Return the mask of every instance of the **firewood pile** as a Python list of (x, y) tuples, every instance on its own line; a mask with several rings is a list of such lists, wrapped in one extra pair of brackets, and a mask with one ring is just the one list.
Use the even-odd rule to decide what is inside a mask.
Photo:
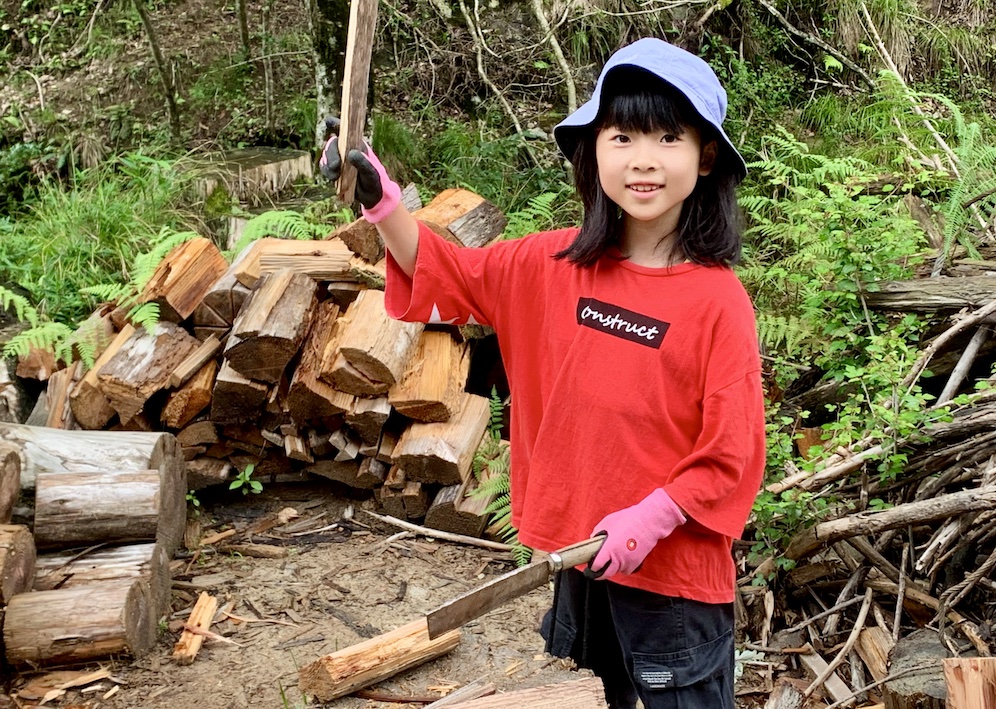
[[(820, 522), (797, 532), (781, 551), (796, 566), (782, 576), (776, 590), (753, 582), (776, 571), (773, 558), (740, 579), (737, 608), (739, 628), (753, 641), (747, 646), (763, 654), (768, 709), (810, 706), (866, 706), (868, 702), (891, 709), (940, 708), (957, 695), (957, 707), (983, 707), (984, 684), (996, 678), (990, 622), (996, 598), (996, 584), (991, 580), (996, 554), (996, 391), (981, 389), (953, 408), (952, 414), (908, 436), (862, 440), (825, 458), (813, 471), (793, 471), (766, 489), (778, 495), (805, 494), (830, 506)], [(867, 294), (869, 306), (898, 311), (921, 310), (956, 316), (926, 344), (911, 372), (899, 385), (900, 393), (921, 382), (938, 397), (933, 406), (947, 405), (955, 394), (972, 390), (972, 379), (986, 379), (992, 371), (993, 350), (987, 338), (996, 307), (996, 280), (990, 276), (935, 278), (883, 284), (879, 292)], [(835, 387), (823, 385), (784, 399), (781, 411), (815, 410), (833, 398)], [(879, 478), (876, 464), (886, 455), (905, 455), (903, 470), (894, 480)], [(800, 450), (822, 443), (814, 432), (800, 443)], [(870, 506), (875, 498), (889, 506)]]
[[(385, 252), (373, 226), (361, 219), (316, 242), (266, 238), (253, 242), (229, 265), (210, 239), (199, 238), (181, 244), (163, 259), (139, 300), (159, 303), (160, 320), (153, 333), (122, 320), (122, 310), (108, 304), (80, 328), (92, 342), (99, 332), (96, 365), (82, 374), (79, 364), (51, 375), (46, 396), (47, 412), (34, 418), (50, 427), (171, 432), (181, 444), (190, 489), (225, 484), (248, 469), (260, 481), (288, 481), (320, 476), (357, 490), (372, 490), (385, 513), (457, 533), (479, 536), (484, 530), (486, 500), (465, 498), (475, 481), (470, 465), (490, 420), (487, 398), (465, 392), (470, 362), (470, 345), (453, 326), (427, 327), (388, 318), (384, 305)], [(481, 246), (499, 236), (506, 220), (496, 207), (466, 190), (447, 190), (422, 209), (412, 188), (404, 194), (417, 215), (446, 237), (465, 246)]]
[[(124, 653), (142, 655), (155, 644), (159, 619), (166, 614), (170, 603), (170, 559), (182, 540), (185, 524), (186, 494), (183, 456), (174, 436), (164, 433), (70, 431), (0, 422), (0, 604), (3, 608), (3, 647), (8, 664), (19, 668), (84, 662)], [(34, 499), (33, 530), (24, 524), (10, 524), (13, 507), (19, 497)]]
[[(229, 484), (236, 472), (264, 482), (328, 479), (331, 492), (347, 488), (370, 493), (383, 513), (461, 535), (480, 536), (486, 528), (488, 499), (466, 496), (476, 485), (471, 462), (491, 420), (488, 399), (466, 392), (471, 345), (456, 327), (402, 323), (386, 316), (383, 289), (385, 267), (383, 247), (372, 226), (360, 219), (318, 242), (266, 238), (253, 242), (230, 265), (211, 241), (200, 237), (181, 244), (163, 259), (138, 300), (158, 303), (161, 317), (153, 332), (127, 322), (124, 309), (110, 303), (97, 310), (76, 334), (93, 349), (96, 364), (86, 372), (79, 361), (61, 370), (37, 352), (20, 362), (19, 375), (44, 374), (49, 385), (25, 425), (0, 424), (0, 511), (7, 521), (20, 488), (34, 494), (34, 530), (22, 524), (0, 527), (6, 654), (12, 665), (73, 663), (127, 651), (139, 656), (154, 644), (156, 625), (170, 604), (170, 561), (184, 536), (187, 491)], [(499, 236), (506, 220), (496, 207), (466, 190), (447, 190), (422, 209), (413, 188), (404, 193), (409, 207), (441, 234), (464, 246), (481, 246)], [(80, 623), (79, 607), (92, 608), (92, 623)]]

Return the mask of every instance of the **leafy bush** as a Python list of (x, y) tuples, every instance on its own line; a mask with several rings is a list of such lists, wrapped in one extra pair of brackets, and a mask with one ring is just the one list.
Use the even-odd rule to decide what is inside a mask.
[(150, 250), (160, 237), (163, 227), (177, 229), (190, 225), (194, 219), (181, 205), (187, 178), (175, 171), (170, 163), (140, 154), (132, 154), (112, 159), (98, 167), (77, 172), (70, 184), (47, 178), (38, 188), (37, 198), (23, 214), (18, 215), (9, 234), (0, 241), (0, 283), (15, 283), (25, 289), (43, 319), (69, 324), (82, 320), (92, 311), (94, 302), (84, 291), (88, 287), (104, 283), (127, 283), (133, 276), (136, 256)]

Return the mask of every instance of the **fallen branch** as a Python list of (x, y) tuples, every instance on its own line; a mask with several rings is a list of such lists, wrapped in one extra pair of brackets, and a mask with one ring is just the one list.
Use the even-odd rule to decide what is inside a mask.
[(366, 510), (361, 510), (370, 516), (382, 522), (429, 537), (437, 538), (447, 541), (481, 547), (498, 551), (507, 552), (513, 549), (510, 545), (442, 531), (409, 523), (392, 517), (380, 515)]

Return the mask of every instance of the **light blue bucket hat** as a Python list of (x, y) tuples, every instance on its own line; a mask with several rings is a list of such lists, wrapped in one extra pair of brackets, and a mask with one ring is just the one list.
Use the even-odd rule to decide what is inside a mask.
[(727, 100), (726, 93), (712, 69), (702, 58), (657, 38), (643, 38), (616, 51), (604, 65), (595, 87), (592, 98), (554, 128), (554, 136), (560, 149), (569, 160), (573, 160), (575, 149), (581, 138), (581, 129), (590, 127), (599, 114), (603, 88), (607, 75), (615, 69), (622, 67), (634, 67), (651, 73), (675, 88), (685, 96), (703, 119), (713, 127), (732, 156), (740, 178), (747, 174), (746, 163), (722, 128), (722, 124), (726, 116)]

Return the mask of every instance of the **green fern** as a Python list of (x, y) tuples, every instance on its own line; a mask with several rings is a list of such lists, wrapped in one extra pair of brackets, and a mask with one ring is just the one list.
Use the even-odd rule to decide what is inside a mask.
[(0, 286), (0, 309), (7, 310), (13, 308), (15, 316), (21, 321), (33, 326), (37, 325), (39, 321), (39, 315), (37, 311), (26, 298)]
[(502, 235), (502, 239), (516, 239), (528, 234), (550, 229), (558, 222), (558, 216), (554, 213), (553, 205), (560, 195), (557, 193), (547, 192), (532, 198), (524, 209), (510, 213), (507, 217), (508, 221)]
[(231, 251), (236, 255), (249, 244), (261, 238), (269, 237), (300, 240), (312, 240), (325, 238), (330, 230), (329, 226), (312, 222), (304, 215), (298, 212), (287, 210), (273, 210), (258, 215), (248, 220), (238, 241)]
[(3, 349), (4, 356), (26, 357), (32, 349), (42, 349), (52, 351), (58, 359), (67, 362), (72, 362), (73, 354), (70, 339), (74, 331), (65, 324), (51, 321), (45, 321), (19, 333), (6, 342)]
[(524, 565), (531, 559), (532, 550), (519, 542), (518, 531), (511, 523), (510, 449), (508, 443), (500, 438), (504, 422), (504, 403), (493, 387), (489, 400), (489, 423), (487, 432), (473, 459), (473, 471), (478, 485), (470, 492), (470, 496), (476, 498), (493, 498), (484, 511), (490, 515), (491, 525), (501, 539), (512, 547), (512, 555), (518, 565)]

